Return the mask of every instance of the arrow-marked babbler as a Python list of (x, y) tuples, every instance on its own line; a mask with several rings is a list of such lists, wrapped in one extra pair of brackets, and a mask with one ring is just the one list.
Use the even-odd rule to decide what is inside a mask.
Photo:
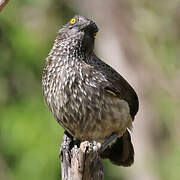
[[(74, 16), (63, 28), (58, 31), (58, 34), (52, 49), (47, 57), (42, 79), (43, 93), (45, 101), (59, 124), (73, 137), (81, 141), (90, 141), (105, 142), (104, 151), (100, 153), (102, 158), (109, 158), (115, 165), (130, 166), (134, 161), (134, 151), (130, 135), (128, 131), (132, 128), (132, 123), (139, 107), (138, 98), (135, 92), (128, 82), (111, 67), (98, 58), (93, 51), (95, 38), (98, 31), (96, 24), (91, 20), (82, 16)], [(108, 147), (107, 144), (109, 138), (115, 139)]]

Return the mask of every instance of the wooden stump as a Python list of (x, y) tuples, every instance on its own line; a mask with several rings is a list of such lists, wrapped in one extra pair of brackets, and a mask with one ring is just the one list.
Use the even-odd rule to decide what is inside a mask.
[(0, 3), (0, 13), (2, 11), (5, 6), (6, 6), (9, 1), (10, 0), (1, 0)]
[(62, 180), (102, 180), (104, 176), (104, 167), (101, 161), (99, 154), (99, 150), (101, 146), (101, 144), (95, 142), (91, 143), (87, 141), (81, 143), (79, 149), (77, 144), (73, 145), (74, 146), (70, 148), (70, 144), (72, 140), (66, 135), (64, 135), (63, 142), (61, 147), (60, 154), (61, 160)]

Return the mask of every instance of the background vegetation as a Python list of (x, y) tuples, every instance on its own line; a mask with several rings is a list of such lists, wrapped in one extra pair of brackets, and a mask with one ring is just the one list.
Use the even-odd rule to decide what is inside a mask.
[[(44, 64), (44, 60), (52, 46), (58, 30), (65, 23), (75, 14), (88, 15), (89, 18), (93, 17), (96, 22), (96, 15), (91, 14), (90, 8), (76, 1), (65, 1), (55, 0), (51, 1), (43, 0), (18, 0), (16, 1), (10, 1), (7, 6), (0, 14), (0, 179), (5, 180), (33, 180), (54, 180), (60, 179), (60, 165), (58, 156), (63, 130), (56, 122), (47, 108), (44, 104), (41, 87), (41, 76)], [(144, 179), (175, 180), (180, 179), (180, 146), (179, 142), (180, 132), (179, 133), (180, 97), (180, 62), (179, 58), (180, 54), (180, 7), (177, 0), (168, 1), (168, 0), (153, 1), (143, 0), (133, 0), (126, 5), (131, 8), (133, 12), (131, 25), (134, 33), (132, 36), (136, 39), (140, 59), (134, 57), (134, 62), (129, 61), (129, 65), (134, 68), (135, 73), (133, 75), (139, 77), (137, 81), (132, 81), (135, 85), (141, 100), (141, 104), (140, 108), (147, 107), (143, 114), (142, 111), (134, 124), (136, 128), (133, 139), (137, 156), (135, 165), (128, 169), (113, 166), (107, 161), (105, 161), (106, 175), (106, 180), (111, 179)], [(100, 19), (97, 14), (97, 20), (100, 24), (101, 32), (106, 31), (103, 24), (108, 23)], [(99, 16), (106, 15), (105, 19), (111, 16), (100, 7)], [(97, 40), (97, 53), (102, 54), (102, 50), (98, 47), (101, 43), (101, 38)], [(138, 145), (138, 130), (141, 133), (139, 138), (142, 143)], [(147, 151), (145, 142), (149, 142), (150, 146)], [(92, 0), (94, 8), (99, 6)], [(140, 125), (144, 123), (146, 128), (142, 129)], [(146, 167), (145, 171), (141, 166)], [(142, 136), (146, 139), (141, 140)]]

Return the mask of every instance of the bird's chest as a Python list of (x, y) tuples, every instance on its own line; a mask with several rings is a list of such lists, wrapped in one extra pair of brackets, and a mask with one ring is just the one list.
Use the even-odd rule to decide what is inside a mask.
[(118, 128), (122, 125), (118, 119), (128, 119), (123, 117), (123, 108), (121, 108), (121, 102), (114, 103), (112, 99), (110, 94), (105, 92), (99, 84), (99, 82), (103, 80), (103, 77), (101, 77), (97, 74), (95, 74), (88, 72), (85, 75), (80, 67), (77, 72), (77, 69), (74, 69), (64, 66), (66, 67), (54, 67), (57, 69), (49, 71), (43, 81), (44, 87), (44, 94), (47, 105), (49, 106), (52, 112), (59, 123), (74, 136), (79, 139), (84, 139), (89, 140), (96, 139), (100, 139), (122, 128)]
[(72, 66), (73, 64), (66, 65), (54, 67), (46, 73), (46, 79), (44, 79), (44, 87), (45, 85), (44, 92), (45, 98), (48, 105), (55, 116), (62, 121), (66, 121), (65, 119), (71, 119), (71, 121), (75, 121), (76, 118), (82, 119), (86, 116), (88, 112), (97, 110), (96, 102), (102, 100), (102, 94), (96, 82), (96, 79), (88, 75), (88, 72), (84, 74), (81, 66), (76, 67)]
[(89, 113), (96, 111), (96, 102), (102, 100), (102, 95), (98, 86), (90, 77), (81, 73), (80, 69), (79, 72), (69, 72), (71, 73), (66, 72), (59, 82), (59, 84), (55, 94), (56, 98), (58, 95), (59, 99), (58, 104), (55, 105), (61, 107), (61, 114), (63, 115), (65, 114), (69, 116), (71, 120), (75, 122), (78, 119), (83, 121)]

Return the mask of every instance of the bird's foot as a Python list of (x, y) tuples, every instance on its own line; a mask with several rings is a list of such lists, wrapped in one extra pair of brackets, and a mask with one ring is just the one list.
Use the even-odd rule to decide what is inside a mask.
[(113, 142), (118, 136), (118, 134), (117, 133), (113, 133), (108, 137), (107, 138), (104, 142), (104, 143), (101, 144), (100, 153), (100, 154)]
[(60, 149), (59, 156), (62, 162), (65, 160), (67, 162), (65, 162), (70, 168), (71, 164), (71, 150), (73, 146), (73, 137), (66, 131), (65, 130), (62, 143)]

